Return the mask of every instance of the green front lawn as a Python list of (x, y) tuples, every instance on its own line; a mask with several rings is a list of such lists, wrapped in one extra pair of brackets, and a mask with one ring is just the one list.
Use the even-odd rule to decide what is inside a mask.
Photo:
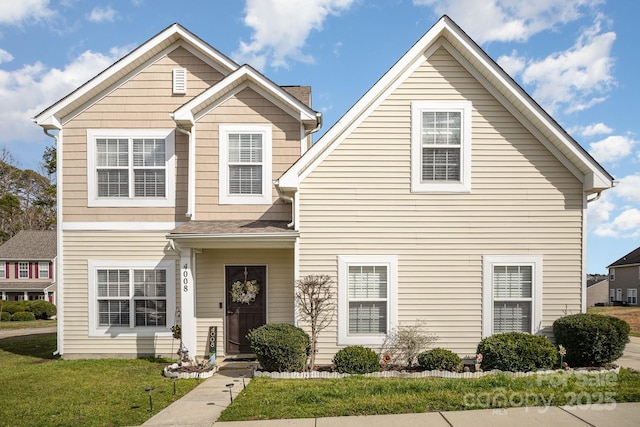
[(41, 328), (53, 326), (56, 326), (56, 320), (37, 320), (33, 321), (4, 321), (0, 322), (0, 330), (10, 330), (30, 328)]
[[(167, 365), (168, 361), (146, 360), (118, 360), (114, 359), (65, 361), (51, 355), (56, 346), (56, 333), (0, 339), (0, 425), (5, 426), (127, 426), (140, 425), (159, 411), (191, 390), (198, 384), (197, 380), (176, 380), (177, 394), (173, 394), (174, 381), (161, 376), (163, 367)], [(153, 386), (153, 413), (149, 412), (149, 396), (145, 389)]]
[(492, 375), (475, 379), (451, 379), (439, 378), (417, 379), (377, 378), (354, 376), (341, 379), (284, 380), (260, 377), (252, 380), (247, 387), (222, 414), (218, 421), (253, 420), (409, 413), (479, 409), (520, 406), (553, 406), (598, 403), (640, 401), (640, 372), (624, 369), (619, 374), (611, 373), (598, 374), (594, 377), (579, 377), (562, 373), (536, 377), (513, 378), (504, 374)]

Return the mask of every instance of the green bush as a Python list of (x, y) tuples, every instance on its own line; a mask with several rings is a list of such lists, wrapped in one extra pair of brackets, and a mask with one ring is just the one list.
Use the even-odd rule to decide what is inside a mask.
[(457, 372), (461, 370), (462, 366), (462, 359), (455, 353), (449, 350), (438, 348), (434, 348), (434, 349), (423, 352), (418, 355), (418, 362), (419, 366), (427, 370), (439, 370)]
[(56, 306), (53, 304), (43, 300), (38, 300), (36, 301), (31, 301), (30, 307), (30, 311), (34, 314), (37, 319), (41, 319), (45, 320), (49, 319), (57, 314)]
[(25, 311), (20, 311), (22, 312), (17, 312), (12, 315), (11, 317), (11, 321), (35, 321), (35, 317), (33, 313)]
[(300, 372), (305, 369), (310, 350), (311, 345), (309, 336), (301, 329), (290, 324), (286, 324), (282, 323), (278, 324), (267, 324), (251, 331), (247, 335), (251, 347), (263, 369), (272, 372)]
[(9, 312), (3, 311), (0, 314), (0, 321), (10, 321), (12, 316)]
[(380, 369), (379, 357), (372, 349), (361, 346), (348, 346), (338, 351), (334, 356), (333, 361), (336, 371), (341, 373), (362, 374), (374, 372), (378, 372)]
[(614, 317), (595, 314), (588, 314), (584, 313), (565, 316), (556, 320), (553, 324), (553, 330), (557, 344), (563, 345), (566, 350), (565, 360), (570, 367), (578, 367), (602, 366), (615, 360), (622, 356), (625, 346), (629, 341), (629, 334), (630, 328), (627, 322)]
[(555, 347), (545, 336), (539, 336), (518, 332), (512, 332), (493, 335), (482, 340), (477, 347), (477, 353), (484, 355), (481, 367), (484, 371), (493, 369), (516, 372), (521, 371), (525, 372), (552, 368), (558, 359)]
[(20, 301), (5, 301), (3, 304), (3, 311), (6, 311), (12, 314), (19, 312), (29, 311), (30, 303), (29, 301), (22, 300)]

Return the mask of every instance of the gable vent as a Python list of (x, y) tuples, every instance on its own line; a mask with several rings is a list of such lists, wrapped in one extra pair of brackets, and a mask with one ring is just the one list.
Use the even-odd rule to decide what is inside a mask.
[(187, 90), (187, 73), (185, 68), (174, 68), (173, 71), (173, 94), (186, 94)]

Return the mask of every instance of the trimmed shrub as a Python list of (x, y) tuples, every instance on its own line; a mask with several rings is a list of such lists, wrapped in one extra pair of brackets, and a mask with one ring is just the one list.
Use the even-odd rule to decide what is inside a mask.
[(0, 321), (10, 321), (12, 316), (9, 312), (3, 311), (0, 314)]
[(496, 370), (516, 372), (520, 371), (525, 372), (552, 368), (558, 359), (555, 347), (545, 336), (539, 336), (518, 332), (512, 332), (493, 335), (482, 340), (477, 347), (477, 353), (483, 354), (482, 369), (487, 370), (498, 369)]
[(629, 341), (629, 334), (630, 328), (627, 322), (615, 317), (596, 314), (588, 314), (584, 313), (565, 316), (556, 320), (553, 324), (553, 330), (557, 344), (563, 345), (566, 350), (565, 360), (570, 367), (581, 367), (600, 366), (612, 362), (622, 356), (625, 346)]
[(305, 369), (310, 350), (311, 345), (309, 336), (301, 329), (290, 324), (281, 323), (277, 324), (267, 324), (251, 331), (246, 335), (249, 341), (252, 349), (261, 365), (264, 370), (272, 372), (300, 372)]
[(20, 311), (22, 312), (17, 312), (12, 315), (11, 317), (11, 321), (35, 321), (35, 317), (33, 313), (25, 311)]
[(56, 306), (53, 304), (43, 300), (38, 300), (36, 301), (32, 301), (30, 305), (30, 311), (34, 314), (37, 319), (41, 319), (46, 320), (51, 318), (51, 317), (56, 315), (57, 311)]
[(18, 312), (30, 311), (29, 309), (30, 305), (29, 301), (20, 300), (22, 301), (5, 301), (3, 305), (3, 311), (7, 311), (11, 314)]
[(348, 346), (338, 351), (334, 356), (333, 361), (336, 371), (340, 373), (358, 374), (362, 374), (374, 372), (378, 372), (380, 369), (379, 357), (372, 349), (361, 346)]
[(418, 365), (426, 370), (439, 370), (457, 372), (461, 370), (462, 366), (462, 359), (455, 353), (449, 350), (438, 348), (434, 348), (434, 349), (423, 352), (418, 355)]

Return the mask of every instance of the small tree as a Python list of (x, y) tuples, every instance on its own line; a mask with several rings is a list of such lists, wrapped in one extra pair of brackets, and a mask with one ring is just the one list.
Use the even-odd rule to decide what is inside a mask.
[(424, 321), (420, 320), (415, 324), (410, 324), (400, 325), (389, 332), (385, 337), (381, 350), (381, 355), (389, 354), (395, 363), (400, 365), (413, 366), (417, 363), (418, 355), (427, 349), (427, 347), (438, 339), (435, 335), (428, 333)]
[(315, 362), (315, 357), (318, 350), (317, 346), (319, 333), (329, 325), (333, 319), (334, 311), (334, 282), (326, 275), (309, 275), (297, 281), (296, 297), (298, 309), (301, 316), (309, 323), (311, 330), (311, 352), (309, 360), (309, 367), (313, 369)]

